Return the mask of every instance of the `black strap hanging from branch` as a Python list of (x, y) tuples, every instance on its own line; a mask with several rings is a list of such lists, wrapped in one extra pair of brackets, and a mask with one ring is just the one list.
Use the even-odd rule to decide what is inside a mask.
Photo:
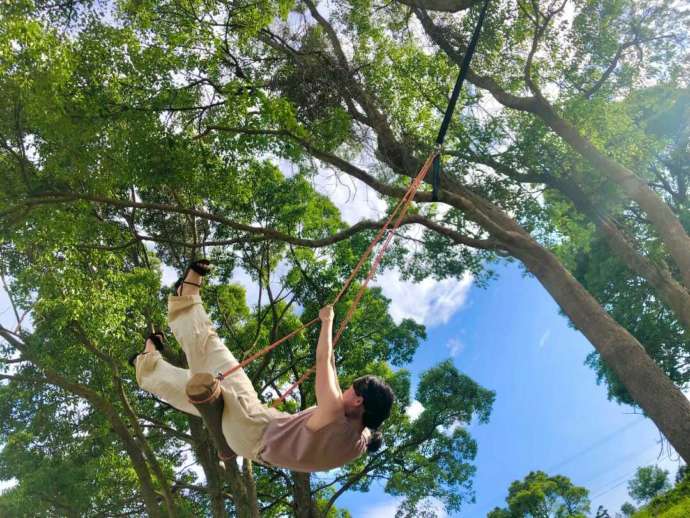
[[(460, 71), (457, 79), (436, 140), (436, 146), (439, 152), (442, 147), (459, 95), (473, 55), (476, 48), (489, 1), (485, 0), (476, 26), (461, 65)], [(438, 192), (440, 185), (440, 152), (434, 160), (433, 164), (432, 183), (432, 201), (438, 201)]]

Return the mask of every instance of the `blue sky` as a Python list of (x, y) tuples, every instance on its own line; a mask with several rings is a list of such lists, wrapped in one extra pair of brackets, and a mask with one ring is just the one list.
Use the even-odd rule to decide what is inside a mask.
[[(582, 363), (592, 347), (580, 333), (570, 328), (551, 297), (534, 278), (524, 275), (518, 265), (514, 263), (499, 266), (500, 277), (486, 289), (470, 288), (462, 305), (456, 309), (447, 322), (428, 328), (428, 340), (420, 347), (410, 369), (415, 377), (442, 359), (451, 357), (458, 368), (484, 386), (496, 391), (496, 402), (488, 425), (471, 425), (471, 433), (478, 443), (477, 474), (474, 480), (476, 503), (466, 505), (458, 517), (483, 517), (496, 506), (504, 506), (509, 484), (514, 480), (523, 478), (531, 469), (569, 476), (574, 483), (589, 488), (593, 512), (601, 503), (613, 514), (627, 498), (627, 481), (641, 465), (657, 464), (675, 474), (677, 463), (666, 456), (660, 457), (659, 433), (651, 421), (635, 413), (631, 407), (618, 405), (607, 400), (605, 387), (596, 385), (594, 372)], [(378, 485), (367, 494), (350, 493), (341, 498), (340, 505), (349, 509), (355, 517), (393, 517), (398, 500), (386, 495)]]

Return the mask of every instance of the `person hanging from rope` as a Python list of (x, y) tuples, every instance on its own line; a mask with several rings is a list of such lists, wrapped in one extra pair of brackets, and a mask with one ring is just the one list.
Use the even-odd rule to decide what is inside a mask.
[(235, 454), (266, 465), (306, 472), (329, 470), (349, 463), (368, 451), (377, 451), (382, 444), (382, 435), (377, 429), (389, 417), (394, 400), (393, 390), (380, 377), (365, 375), (355, 380), (347, 390), (342, 391), (337, 376), (332, 341), (333, 309), (329, 304), (320, 310), (321, 329), (316, 352), (316, 376), (315, 385), (317, 405), (295, 414), (286, 413), (262, 404), (247, 374), (240, 368), (220, 380), (208, 373), (223, 372), (237, 366), (238, 362), (216, 333), (204, 308), (199, 292), (202, 280), (212, 268), (207, 260), (192, 262), (175, 286), (175, 295), (170, 296), (168, 302), (169, 324), (188, 361), (189, 369), (175, 367), (163, 359), (161, 352), (164, 346), (162, 332), (148, 336), (144, 351), (130, 357), (130, 363), (136, 368), (136, 380), (141, 387), (181, 411), (197, 416), (201, 415), (196, 406), (205, 401), (190, 399), (189, 384), (197, 377), (206, 383), (207, 394), (220, 394), (224, 403), (219, 421), (222, 435), (231, 449), (224, 453), (218, 448), (221, 460), (231, 460)]

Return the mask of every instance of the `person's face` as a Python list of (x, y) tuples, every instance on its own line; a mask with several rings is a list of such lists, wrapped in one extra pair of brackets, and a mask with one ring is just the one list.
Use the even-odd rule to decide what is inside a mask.
[(343, 401), (346, 407), (352, 409), (361, 406), (363, 403), (363, 398), (356, 393), (353, 386), (351, 386), (343, 392)]

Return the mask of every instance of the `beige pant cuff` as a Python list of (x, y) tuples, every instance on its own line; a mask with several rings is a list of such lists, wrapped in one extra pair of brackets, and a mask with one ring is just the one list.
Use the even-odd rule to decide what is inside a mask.
[(180, 296), (170, 295), (168, 298), (168, 319), (169, 323), (185, 310), (195, 305), (202, 305), (203, 303), (200, 295), (184, 295)]
[(145, 388), (144, 386), (147, 376), (151, 374), (155, 370), (155, 366), (162, 356), (160, 351), (156, 350), (151, 352), (139, 354), (135, 360), (136, 378), (140, 387)]

